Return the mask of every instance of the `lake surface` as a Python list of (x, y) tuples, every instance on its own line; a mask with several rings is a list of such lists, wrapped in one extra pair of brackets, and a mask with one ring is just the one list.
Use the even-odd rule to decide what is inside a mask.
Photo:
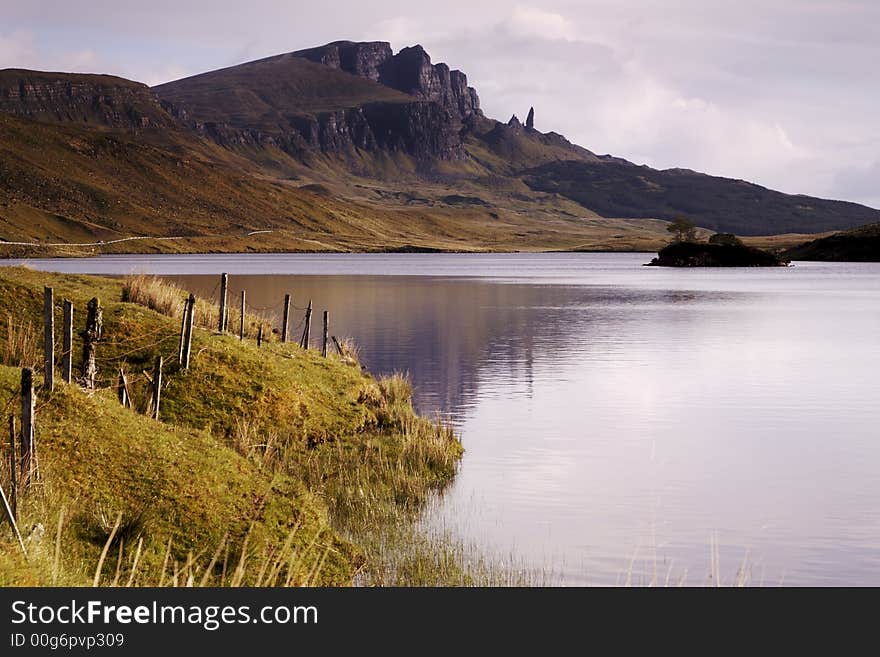
[(406, 371), (412, 376), (418, 409), (452, 418), (467, 450), (457, 480), (426, 518), (491, 552), (552, 573), (557, 584), (650, 583), (709, 583), (714, 548), (722, 581), (730, 584), (744, 563), (752, 584), (880, 585), (880, 264), (803, 263), (780, 269), (678, 270), (642, 267), (649, 254), (402, 255), (278, 255), (116, 256), (77, 260), (29, 261), (35, 266), (59, 271), (116, 274), (138, 271), (169, 275), (203, 296), (216, 292), (219, 271), (229, 272), (233, 305), (244, 287), (250, 303), (276, 315), (287, 291), (298, 308), (311, 299), (317, 311), (330, 310), (331, 334), (354, 337), (368, 366), (376, 373)]

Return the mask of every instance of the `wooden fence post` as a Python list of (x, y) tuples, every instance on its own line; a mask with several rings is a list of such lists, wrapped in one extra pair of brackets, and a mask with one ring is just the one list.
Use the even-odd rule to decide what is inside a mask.
[(63, 336), (62, 373), (62, 377), (65, 382), (69, 384), (72, 380), (72, 360), (73, 338), (73, 302), (65, 298), (63, 304), (64, 309), (63, 316)]
[(117, 384), (117, 392), (120, 403), (123, 407), (131, 408), (132, 404), (130, 394), (128, 389), (127, 380), (124, 370), (120, 367), (119, 372), (119, 376)]
[(152, 408), (152, 416), (154, 420), (159, 420), (159, 415), (160, 399), (161, 395), (162, 377), (163, 357), (159, 355), (156, 359), (153, 375)]
[(301, 348), (307, 349), (309, 348), (310, 338), (310, 329), (312, 310), (312, 302), (310, 299), (306, 311), (305, 320), (305, 324), (300, 344)]
[(181, 363), (181, 368), (185, 370), (189, 368), (191, 351), (191, 345), (194, 319), (195, 297), (191, 292), (188, 299), (188, 311), (186, 315), (186, 327), (184, 333), (183, 357)]
[(263, 327), (262, 323), (260, 323), (258, 328), (257, 341), (257, 346), (260, 347), (262, 346), (263, 334)]
[(22, 436), (20, 447), (21, 455), (21, 474), (23, 482), (26, 486), (30, 481), (35, 473), (36, 463), (35, 424), (35, 400), (34, 393), (33, 372), (32, 368), (21, 368), (21, 402)]
[(324, 310), (323, 315), (323, 327), (322, 350), (322, 357), (327, 357), (328, 346), (329, 332), (329, 311)]
[(290, 294), (286, 294), (284, 299), (283, 314), (281, 337), (281, 342), (286, 343), (288, 339), (289, 316), (291, 297), (290, 299)]
[(0, 501), (1, 499), (4, 512), (11, 525), (13, 532), (26, 559), (27, 559), (27, 552), (16, 522), (2, 486), (0, 484)]
[(97, 370), (95, 359), (95, 343), (101, 339), (103, 327), (102, 312), (99, 299), (95, 297), (88, 302), (85, 330), (80, 334), (83, 339), (83, 359), (81, 370), (84, 386), (89, 389), (94, 389)]
[(44, 388), (51, 393), (54, 389), (54, 291), (52, 287), (44, 286)]
[(241, 313), (239, 329), (239, 339), (243, 341), (244, 335), (245, 325), (246, 303), (246, 291), (242, 289), (241, 294)]
[(10, 480), (10, 499), (12, 515), (17, 521), (17, 501), (18, 481), (16, 460), (16, 442), (15, 419), (14, 415), (9, 415), (9, 443), (10, 451), (9, 458)]
[(225, 328), (226, 308), (227, 303), (228, 281), (228, 274), (224, 272), (221, 276), (220, 297), (220, 304), (219, 315), (218, 332), (223, 333)]
[(187, 298), (184, 302), (184, 306), (182, 314), (178, 355), (178, 363), (181, 368), (183, 367), (183, 362), (187, 321), (189, 310), (189, 299)]

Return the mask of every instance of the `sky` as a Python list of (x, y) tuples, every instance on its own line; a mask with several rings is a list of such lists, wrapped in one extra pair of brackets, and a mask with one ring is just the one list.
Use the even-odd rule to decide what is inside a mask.
[(505, 121), (515, 112), (522, 120), (533, 105), (537, 129), (559, 133), (598, 154), (608, 153), (659, 168), (681, 167), (755, 182), (781, 191), (856, 201), (880, 208), (880, 1), (876, 0), (579, 0), (401, 2), (396, 0), (336, 0), (332, 3), (267, 0), (230, 1), (128, 0), (99, 1), (0, 0), (0, 68), (10, 67), (115, 74), (151, 85), (238, 63), (342, 39), (390, 41), (395, 51), (419, 42), (433, 57), (465, 72), (487, 115)]

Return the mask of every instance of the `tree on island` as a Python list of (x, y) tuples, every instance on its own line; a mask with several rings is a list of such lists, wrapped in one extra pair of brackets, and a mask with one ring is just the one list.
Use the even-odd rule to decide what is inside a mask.
[(696, 240), (696, 228), (695, 224), (682, 215), (677, 215), (670, 223), (667, 227), (667, 231), (673, 234), (675, 242), (692, 242)]

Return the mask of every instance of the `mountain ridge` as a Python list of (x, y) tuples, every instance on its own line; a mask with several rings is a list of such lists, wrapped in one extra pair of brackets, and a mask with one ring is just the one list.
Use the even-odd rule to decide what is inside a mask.
[[(126, 152), (166, 187), (146, 196), (176, 198), (176, 226), (183, 227), (190, 212), (193, 235), (204, 233), (203, 208), (210, 206), (239, 217), (218, 194), (244, 179), (254, 194), (305, 194), (310, 208), (315, 188), (343, 214), (360, 213), (390, 225), (377, 231), (386, 238), (342, 237), (346, 223), (333, 227), (333, 212), (321, 214), (322, 248), (358, 248), (395, 235), (388, 248), (500, 249), (533, 248), (653, 249), (662, 244), (662, 221), (683, 213), (704, 228), (747, 235), (826, 232), (880, 221), (880, 211), (853, 203), (782, 194), (745, 181), (710, 176), (682, 168), (657, 170), (609, 155), (598, 155), (556, 133), (535, 130), (535, 108), (529, 108), (525, 125), (515, 116), (505, 123), (483, 115), (478, 94), (462, 72), (436, 62), (417, 44), (394, 53), (389, 43), (338, 41), (203, 73), (153, 87), (111, 76), (49, 73), (10, 69), (0, 71), (0, 111), (37, 123), (31, 128), (19, 123), (0, 137), (8, 140), (7, 162), (0, 161), (0, 189), (15, 193), (14, 184), (40, 179), (43, 192), (30, 191), (26, 202), (37, 211), (61, 216), (74, 211), (74, 222), (103, 225), (115, 222), (138, 231), (133, 217), (143, 217), (140, 232), (167, 233), (170, 227), (145, 200), (126, 222), (112, 218), (113, 206), (93, 208), (82, 199), (125, 188), (129, 181), (110, 182), (115, 171), (127, 170)], [(57, 160), (82, 156), (69, 141), (83, 130), (127, 134), (126, 140), (111, 138), (116, 168), (101, 170), (100, 191), (88, 180), (73, 182), (74, 174), (22, 146), (29, 130), (47, 140)], [(205, 164), (184, 193), (169, 170), (182, 152)], [(285, 213), (272, 217), (274, 203), (263, 203), (265, 218), (253, 223), (282, 230)], [(211, 178), (217, 190), (191, 191)], [(0, 220), (22, 221), (6, 213), (0, 206)], [(145, 199), (144, 189), (136, 188), (130, 195)], [(269, 248), (284, 249), (283, 239)]]

